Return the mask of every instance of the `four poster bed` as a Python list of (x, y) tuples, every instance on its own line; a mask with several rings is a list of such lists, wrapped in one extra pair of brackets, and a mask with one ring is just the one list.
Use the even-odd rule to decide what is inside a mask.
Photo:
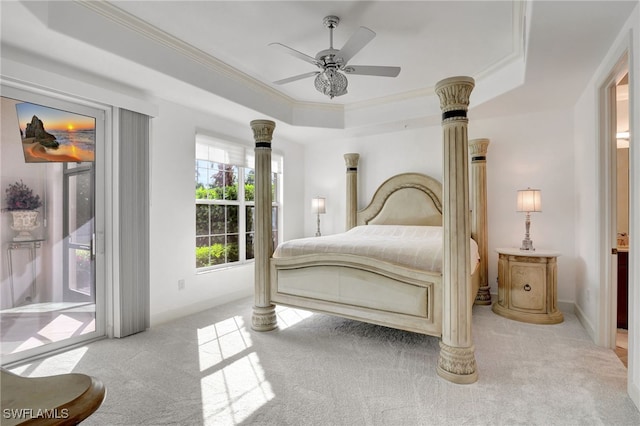
[[(277, 247), (271, 260), (271, 301), (280, 304), (329, 313), (399, 329), (437, 336), (441, 336), (442, 302), (442, 253), (443, 239), (442, 216), (442, 188), (439, 182), (428, 176), (415, 173), (407, 173), (391, 177), (379, 187), (368, 207), (356, 213), (358, 226), (342, 234), (287, 241)], [(479, 256), (477, 243), (470, 238), (470, 270), (475, 272), (472, 276), (472, 289), (468, 292), (471, 304), (478, 291)]]
[[(347, 232), (339, 235), (301, 239), (283, 243), (273, 253), (271, 239), (270, 143), (275, 124), (264, 119), (251, 122), (256, 142), (256, 226), (255, 233), (256, 295), (251, 327), (259, 331), (271, 330), (277, 327), (274, 303), (326, 313), (410, 331), (441, 337), (437, 374), (455, 383), (471, 383), (477, 380), (474, 350), (471, 338), (471, 308), (480, 287), (488, 293), (487, 276), (485, 155), (489, 140), (475, 140), (469, 145), (466, 134), (468, 98), (475, 82), (470, 77), (455, 77), (440, 82), (436, 87), (443, 111), (444, 185), (424, 174), (405, 173), (390, 178), (381, 185), (365, 209), (357, 211), (357, 172), (358, 154), (346, 154), (347, 174)], [(468, 158), (470, 148), (472, 156), (473, 200), (470, 210)], [(486, 295), (477, 296), (479, 303), (486, 303)]]

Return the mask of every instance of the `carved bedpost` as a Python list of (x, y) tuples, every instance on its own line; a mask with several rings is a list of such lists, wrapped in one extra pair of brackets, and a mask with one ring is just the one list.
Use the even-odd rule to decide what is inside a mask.
[(254, 134), (255, 144), (255, 223), (254, 246), (255, 268), (255, 301), (252, 318), (252, 328), (257, 331), (268, 331), (277, 328), (275, 308), (270, 299), (270, 259), (273, 251), (272, 232), (271, 147), (272, 135), (276, 124), (269, 120), (253, 120), (250, 124)]
[(490, 286), (488, 282), (488, 235), (487, 202), (486, 156), (488, 147), (490, 143), (490, 139), (482, 138), (469, 141), (469, 152), (471, 156), (471, 168), (473, 189), (471, 203), (472, 208), (471, 229), (471, 236), (477, 242), (480, 256), (479, 273), (479, 280), (480, 286), (474, 302), (479, 305), (491, 305)]
[(470, 251), (469, 186), (468, 159), (467, 112), (470, 94), (474, 87), (475, 83), (472, 77), (453, 77), (438, 82), (435, 90), (439, 97), (442, 111), (443, 143), (443, 228), (444, 236), (442, 282), (443, 288), (443, 304), (442, 337), (437, 371), (440, 376), (454, 383), (467, 384), (477, 382), (477, 369), (471, 331), (472, 296), (471, 291)]
[(357, 179), (359, 155), (358, 153), (346, 153), (344, 157), (346, 165), (346, 229), (347, 231), (357, 225)]

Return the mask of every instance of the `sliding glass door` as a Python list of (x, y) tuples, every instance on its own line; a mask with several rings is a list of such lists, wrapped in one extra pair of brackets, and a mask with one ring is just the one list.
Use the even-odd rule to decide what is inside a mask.
[[(101, 246), (95, 247), (96, 235), (105, 236), (105, 154), (105, 110), (15, 88), (2, 86), (0, 157), (0, 188), (4, 194), (6, 188), (20, 184), (31, 190), (30, 212), (37, 218), (28, 228), (19, 230), (9, 213), (0, 215), (0, 245), (4, 254), (0, 261), (0, 362), (5, 367), (49, 352), (97, 338), (105, 335), (105, 254)], [(3, 201), (2, 208), (13, 207)], [(17, 198), (23, 203), (25, 196)]]

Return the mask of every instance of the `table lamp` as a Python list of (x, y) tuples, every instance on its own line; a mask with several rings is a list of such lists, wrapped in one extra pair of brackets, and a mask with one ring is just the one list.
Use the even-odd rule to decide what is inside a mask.
[(321, 236), (320, 227), (320, 214), (325, 214), (326, 212), (325, 197), (316, 197), (312, 199), (312, 212), (317, 215), (317, 229), (316, 236)]
[(525, 227), (525, 237), (522, 242), (521, 250), (534, 250), (532, 242), (530, 238), (530, 212), (541, 212), (541, 190), (528, 188), (525, 190), (517, 190), (517, 212), (526, 212)]

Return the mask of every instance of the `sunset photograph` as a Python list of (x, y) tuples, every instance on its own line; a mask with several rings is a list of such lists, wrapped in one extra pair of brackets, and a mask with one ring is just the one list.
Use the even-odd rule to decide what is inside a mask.
[(95, 153), (95, 118), (31, 103), (20, 103), (16, 105), (24, 154), (26, 162), (89, 162), (94, 161)]

